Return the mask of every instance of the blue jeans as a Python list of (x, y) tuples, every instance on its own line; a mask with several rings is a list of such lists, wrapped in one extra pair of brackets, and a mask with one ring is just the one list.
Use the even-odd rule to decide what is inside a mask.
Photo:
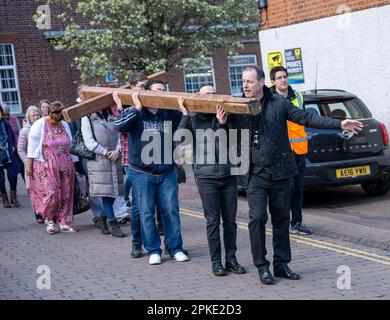
[[(134, 193), (134, 187), (132, 190), (131, 218), (131, 225), (132, 243), (135, 244), (142, 244), (141, 222), (140, 218), (140, 214), (137, 203), (135, 194)], [(129, 184), (129, 192), (132, 187), (131, 186), (131, 177), (130, 168), (127, 166), (124, 167), (127, 176), (126, 181), (125, 187), (127, 190), (127, 184)]]
[(102, 198), (97, 196), (89, 196), (88, 199), (89, 199), (90, 209), (94, 217), (100, 217), (103, 210)]
[(17, 187), (17, 173), (16, 173), (14, 168), (11, 163), (9, 163), (2, 166), (0, 166), (0, 192), (2, 193), (6, 193), (4, 168), (6, 171), (7, 169), (7, 175), (10, 186), (10, 190), (12, 191), (16, 191)]
[(125, 185), (125, 193), (124, 198), (126, 202), (127, 200), (128, 202), (130, 193), (131, 187), (131, 180), (129, 174), (129, 167), (127, 166), (122, 167), (124, 168), (126, 176)]
[(115, 200), (115, 198), (107, 197), (101, 197), (102, 201), (104, 214), (102, 214), (108, 218), (108, 221), (116, 220), (113, 209), (113, 205)]
[[(103, 206), (101, 197), (95, 196), (89, 196), (88, 199), (89, 199), (90, 209), (94, 217), (100, 217), (102, 212), (103, 212)], [(83, 158), (81, 158), (81, 165), (83, 170), (86, 175), (86, 176), (88, 180), (88, 173), (87, 160)], [(88, 184), (89, 186), (89, 181)]]
[(162, 253), (161, 247), (161, 240), (157, 229), (155, 217), (155, 209), (156, 205), (160, 208), (161, 216), (165, 229), (165, 236), (168, 247), (169, 254), (172, 256), (182, 250), (182, 246), (181, 227), (179, 214), (178, 191), (178, 184), (176, 174), (174, 170), (168, 172), (162, 175), (158, 176), (149, 175), (145, 173), (130, 169), (130, 175), (135, 196), (140, 213), (141, 221), (142, 237), (143, 247), (147, 250), (149, 255)]

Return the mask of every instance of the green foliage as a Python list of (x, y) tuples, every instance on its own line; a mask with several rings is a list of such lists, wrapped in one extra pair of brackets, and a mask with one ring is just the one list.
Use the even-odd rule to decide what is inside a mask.
[(53, 42), (56, 49), (75, 52), (74, 64), (81, 73), (81, 83), (111, 73), (116, 74), (120, 82), (125, 82), (131, 73), (142, 70), (153, 72), (160, 70), (168, 70), (174, 66), (180, 66), (183, 58), (194, 57), (201, 59), (217, 48), (227, 48), (230, 53), (241, 47), (241, 41), (255, 38), (257, 31), (254, 23), (256, 19), (256, 9), (254, 0), (222, 0), (218, 1), (186, 0), (90, 0), (84, 1), (62, 0), (48, 0), (49, 4), (60, 4), (63, 12), (57, 17), (63, 20), (66, 25), (66, 31), (63, 37)]

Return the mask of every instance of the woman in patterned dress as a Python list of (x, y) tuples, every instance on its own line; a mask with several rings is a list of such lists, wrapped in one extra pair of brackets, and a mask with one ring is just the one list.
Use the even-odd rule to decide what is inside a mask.
[(78, 158), (69, 153), (72, 138), (70, 130), (66, 122), (62, 121), (62, 111), (64, 107), (62, 103), (57, 101), (50, 104), (48, 116), (42, 118), (38, 120), (32, 125), (29, 135), (26, 173), (29, 177), (30, 189), (30, 197), (34, 211), (47, 219), (47, 233), (52, 234), (57, 232), (55, 224), (58, 223), (60, 232), (75, 232), (76, 230), (70, 227), (73, 217), (73, 204), (75, 176), (74, 162), (78, 161)]

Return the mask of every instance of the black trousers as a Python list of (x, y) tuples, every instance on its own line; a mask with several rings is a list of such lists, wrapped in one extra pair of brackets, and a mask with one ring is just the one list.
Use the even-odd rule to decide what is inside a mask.
[(296, 165), (297, 163), (298, 174), (290, 178), (291, 198), (291, 226), (293, 226), (297, 223), (302, 223), (302, 212), (304, 193), (304, 183), (306, 163), (306, 155), (295, 155)]
[(15, 151), (14, 153), (18, 163), (19, 169), (19, 171), (24, 181), (25, 181), (25, 168), (24, 163), (20, 157), (18, 153), (18, 152)]
[(249, 231), (252, 255), (254, 263), (257, 268), (269, 267), (270, 262), (266, 260), (266, 233), (265, 226), (268, 219), (267, 210), (267, 201), (268, 199), (273, 232), (273, 248), (274, 252), (273, 261), (274, 270), (291, 261), (291, 252), (289, 236), (290, 210), (290, 196), (289, 179), (273, 182), (271, 176), (265, 177), (251, 173), (249, 177), (249, 183), (247, 193), (249, 208)]
[(222, 217), (223, 229), (223, 236), (225, 251), (225, 261), (236, 262), (236, 250), (237, 226), (236, 222), (237, 204), (237, 180), (235, 176), (223, 178), (196, 178), (197, 185), (201, 198), (206, 224), (207, 237), (210, 253), (211, 263), (221, 263), (220, 217)]

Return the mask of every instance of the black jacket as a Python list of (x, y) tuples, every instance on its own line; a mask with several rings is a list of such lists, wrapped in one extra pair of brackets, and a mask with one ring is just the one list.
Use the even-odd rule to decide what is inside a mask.
[[(249, 129), (252, 134), (254, 131), (253, 125), (255, 117), (259, 117), (259, 123), (263, 128), (266, 144), (265, 148), (270, 164), (272, 176), (274, 181), (288, 178), (297, 174), (296, 164), (293, 151), (292, 151), (288, 137), (287, 124), (288, 120), (307, 127), (323, 129), (340, 129), (341, 124), (340, 120), (315, 115), (296, 108), (293, 104), (280, 95), (273, 95), (268, 87), (264, 86), (264, 93), (265, 97), (262, 112), (256, 116), (246, 115), (231, 115), (229, 118), (229, 126), (239, 129)], [(251, 133), (249, 143), (252, 144), (252, 135)], [(251, 166), (254, 162), (250, 159)]]
[[(188, 129), (192, 132), (193, 140), (193, 169), (195, 177), (200, 178), (222, 178), (230, 176), (231, 172), (230, 167), (228, 150), (224, 143), (217, 143), (214, 139), (210, 140), (207, 140), (207, 144), (202, 141), (197, 141), (196, 136), (196, 130), (205, 130), (210, 129), (214, 132), (219, 129), (226, 129), (227, 127), (220, 125), (215, 115), (215, 114), (192, 113), (188, 116), (183, 116), (179, 128), (184, 128)], [(207, 146), (211, 144), (216, 153), (214, 153), (215, 159), (215, 163), (209, 164), (206, 162), (207, 156)], [(203, 155), (204, 162), (200, 163), (197, 162), (197, 151), (202, 143), (204, 144), (204, 150)], [(221, 154), (227, 161), (221, 161), (220, 156)], [(229, 133), (225, 130), (227, 137)]]

